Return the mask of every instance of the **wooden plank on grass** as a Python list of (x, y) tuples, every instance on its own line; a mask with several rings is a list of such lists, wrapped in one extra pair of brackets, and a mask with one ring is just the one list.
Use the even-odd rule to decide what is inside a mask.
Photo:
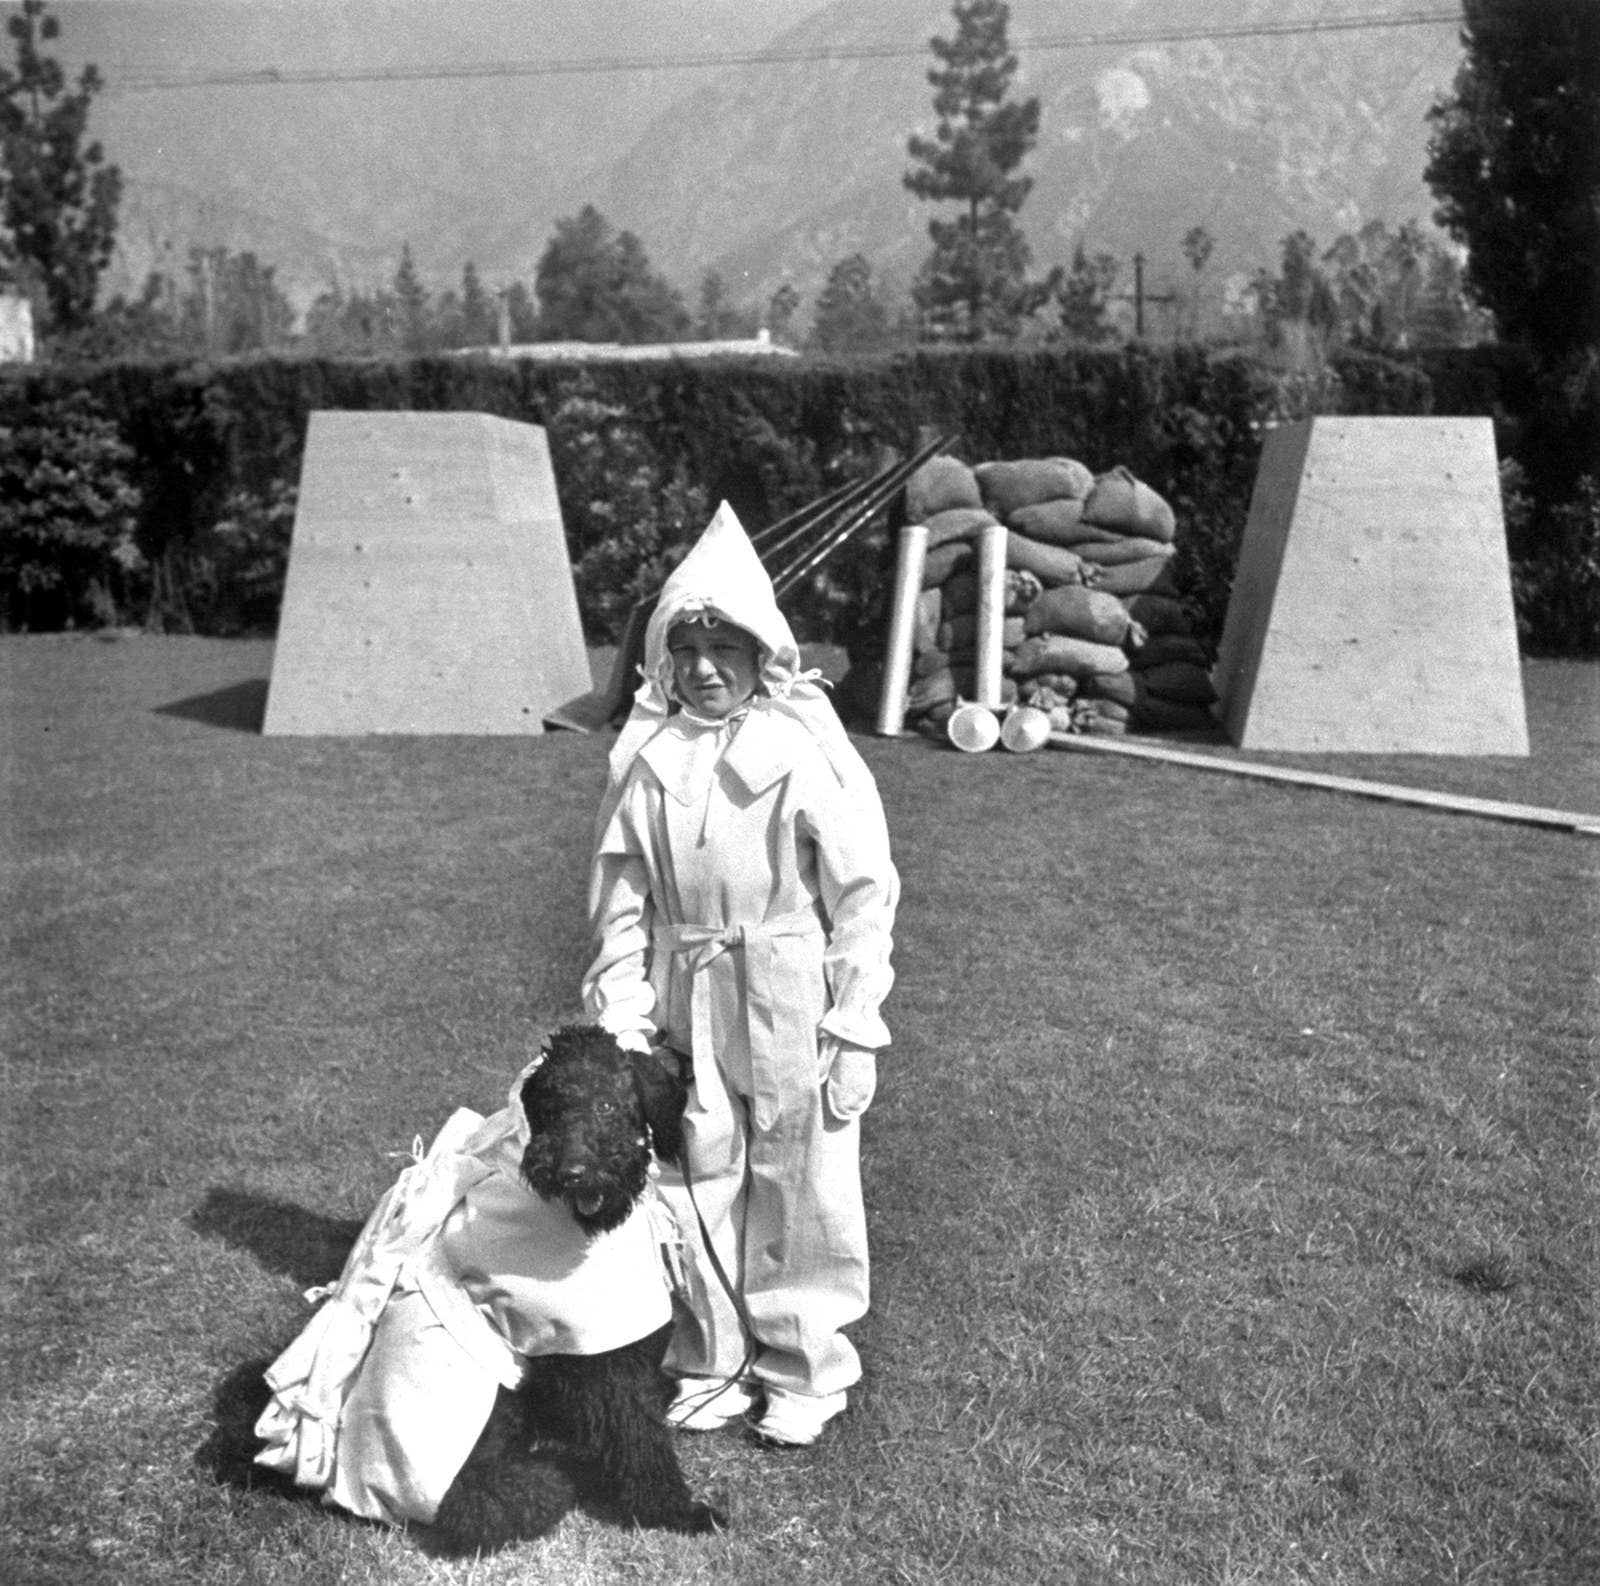
[(1052, 732), (1050, 747), (1122, 756), (1420, 806), (1443, 811), (1600, 836), (1600, 814), (1589, 814), (1483, 799), (1292, 768), (1265, 765), (1117, 739)]

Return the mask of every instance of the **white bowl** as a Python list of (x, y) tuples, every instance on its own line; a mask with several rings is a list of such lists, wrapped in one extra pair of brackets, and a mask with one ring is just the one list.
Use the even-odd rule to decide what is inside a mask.
[(1051, 721), (1048, 712), (1033, 706), (1021, 705), (1013, 708), (1006, 715), (1000, 729), (1000, 742), (1004, 748), (1013, 752), (1022, 753), (1039, 749), (1047, 742), (1051, 731)]
[(986, 706), (964, 702), (953, 712), (946, 725), (946, 733), (951, 743), (958, 749), (968, 753), (980, 753), (991, 749), (1000, 738), (1000, 724), (993, 710)]

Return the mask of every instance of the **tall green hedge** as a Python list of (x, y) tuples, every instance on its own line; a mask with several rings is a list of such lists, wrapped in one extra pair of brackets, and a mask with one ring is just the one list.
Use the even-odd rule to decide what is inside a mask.
[[(121, 619), (211, 633), (258, 629), (272, 622), (309, 413), (317, 409), (481, 411), (546, 427), (587, 629), (595, 641), (613, 636), (621, 614), (725, 495), (757, 524), (812, 501), (843, 480), (862, 476), (931, 432), (959, 434), (954, 451), (969, 460), (1069, 454), (1098, 470), (1122, 463), (1167, 495), (1180, 516), (1181, 576), (1203, 631), (1218, 632), (1266, 424), (1310, 412), (1490, 414), (1506, 448), (1527, 453), (1533, 496), (1553, 464), (1536, 443), (1539, 382), (1523, 360), (1494, 350), (1411, 359), (1340, 358), (1313, 379), (1288, 376), (1245, 354), (1140, 347), (1019, 352), (934, 350), (838, 361), (781, 358), (572, 363), (463, 356), (367, 361), (261, 357), (208, 364), (133, 363), (10, 370), (0, 377), (0, 465), (10, 436), (67, 403), (111, 419), (128, 453), (125, 482), (141, 502), (136, 539), (143, 570), (124, 571)], [(882, 525), (838, 557), (792, 602), (799, 625), (814, 637), (851, 638), (879, 627), (889, 533)], [(28, 620), (11, 591), (0, 587), (0, 621)], [(0, 503), (0, 580), (7, 519)]]

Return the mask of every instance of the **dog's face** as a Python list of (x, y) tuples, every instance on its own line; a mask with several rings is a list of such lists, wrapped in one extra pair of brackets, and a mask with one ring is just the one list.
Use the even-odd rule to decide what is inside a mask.
[(537, 1195), (564, 1202), (582, 1228), (591, 1233), (604, 1232), (623, 1223), (646, 1186), (652, 1150), (664, 1158), (676, 1158), (681, 1148), (681, 1118), (686, 1090), (680, 1080), (651, 1056), (624, 1053), (611, 1035), (593, 1026), (568, 1025), (551, 1033), (543, 1063), (524, 1083), (519, 1097), (531, 1132), (522, 1160), (522, 1176)]

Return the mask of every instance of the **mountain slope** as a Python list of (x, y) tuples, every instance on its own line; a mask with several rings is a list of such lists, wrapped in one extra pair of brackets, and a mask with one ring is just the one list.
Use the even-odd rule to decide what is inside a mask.
[[(894, 54), (708, 68), (112, 92), (97, 103), (94, 125), (128, 178), (119, 284), (135, 285), (152, 262), (179, 263), (190, 240), (255, 248), (302, 301), (330, 280), (386, 280), (407, 241), (424, 276), (451, 283), (469, 257), (488, 281), (530, 277), (556, 220), (588, 202), (642, 237), (653, 263), (691, 297), (704, 270), (719, 269), (737, 298), (760, 303), (786, 278), (810, 301), (836, 260), (862, 250), (884, 280), (905, 286), (926, 253), (929, 210), (902, 190), (908, 134), (931, 123), (927, 38), (955, 25), (943, 0), (698, 0), (664, 9), (657, 0), (453, 0), (79, 0), (65, 9), (70, 58), (96, 58), (114, 88), (152, 70), (419, 68), (445, 74), (481, 64), (736, 52), (887, 48)], [(1014, 92), (1041, 98), (1041, 139), (1027, 166), (1036, 184), (1021, 217), (1039, 268), (1069, 260), (1074, 247), (1149, 258), (1151, 291), (1187, 273), (1179, 243), (1191, 226), (1204, 225), (1217, 240), (1211, 276), (1241, 275), (1276, 258), (1281, 237), (1302, 227), (1325, 243), (1369, 219), (1427, 218), (1433, 203), (1422, 181), (1428, 105), (1449, 85), (1461, 55), (1448, 0), (1013, 0), (1011, 37), (1023, 66)], [(1284, 23), (1423, 13), (1448, 19), (1425, 26), (1285, 34)], [(1122, 42), (1082, 45), (1085, 35), (1119, 35)]]
[[(1214, 272), (1245, 272), (1276, 257), (1281, 237), (1302, 226), (1326, 242), (1369, 219), (1427, 218), (1433, 203), (1423, 181), (1427, 107), (1451, 81), (1461, 53), (1452, 26), (1029, 50), (1026, 40), (1220, 26), (1374, 14), (1376, 0), (1290, 6), (1258, 0), (1172, 5), (1169, 0), (1015, 0), (1011, 35), (1023, 62), (1014, 93), (1042, 100), (1041, 139), (1026, 166), (1036, 183), (1021, 216), (1039, 266), (1068, 261), (1077, 243), (1127, 259), (1141, 249), (1156, 267), (1181, 268), (1181, 238), (1201, 223), (1217, 238)], [(786, 277), (813, 291), (833, 260), (860, 248), (882, 273), (906, 282), (926, 254), (929, 208), (901, 189), (909, 132), (932, 123), (926, 58), (832, 62), (825, 69), (787, 67), (718, 84), (666, 113), (595, 190), (598, 206), (691, 270), (715, 267), (756, 297)], [(926, 0), (882, 0), (869, 8), (841, 0), (785, 36), (786, 47), (867, 42), (950, 33), (950, 17)]]

